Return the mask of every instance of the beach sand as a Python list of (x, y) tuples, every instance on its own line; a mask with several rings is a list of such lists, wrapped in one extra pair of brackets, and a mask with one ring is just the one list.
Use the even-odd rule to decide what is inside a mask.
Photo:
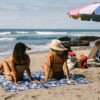
[[(100, 100), (100, 67), (90, 67), (87, 69), (75, 69), (70, 72), (71, 73), (79, 74), (84, 75), (84, 76), (92, 81), (93, 81), (93, 83), (77, 85), (70, 85), (58, 87), (53, 87), (46, 89), (32, 89), (16, 92), (5, 92), (1, 86), (0, 87), (0, 100)], [(41, 70), (41, 67), (42, 63), (46, 57), (47, 53), (48, 52), (36, 52), (38, 53), (33, 53), (29, 54), (31, 59), (31, 62), (30, 67), (31, 71), (37, 71)], [(86, 54), (88, 55), (90, 51), (90, 49), (88, 48), (82, 48), (74, 49), (76, 48), (72, 49), (78, 54), (80, 53), (82, 54)]]

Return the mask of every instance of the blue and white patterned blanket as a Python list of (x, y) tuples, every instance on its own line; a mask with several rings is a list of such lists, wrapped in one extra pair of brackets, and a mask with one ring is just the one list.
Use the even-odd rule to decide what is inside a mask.
[[(0, 75), (0, 84), (3, 88), (4, 90), (9, 91), (16, 91), (14, 92), (19, 91), (20, 91), (28, 89), (35, 89), (44, 88), (55, 87), (59, 86), (72, 85), (83, 84), (87, 84), (91, 82), (91, 81), (83, 77), (80, 77), (76, 75), (75, 74), (71, 75), (71, 79), (73, 79), (77, 81), (75, 83), (71, 83), (67, 82), (65, 78), (60, 80), (52, 79), (51, 79), (46, 83), (38, 83), (40, 82), (36, 83), (32, 83), (27, 80), (27, 76), (28, 77), (26, 73), (25, 72), (23, 81), (21, 81), (22, 83), (23, 84), (19, 86), (13, 85), (15, 84), (10, 81), (6, 81), (5, 76), (4, 75)], [(38, 79), (43, 80), (44, 78), (43, 72), (41, 71), (37, 72), (32, 73), (32, 77), (35, 79)]]

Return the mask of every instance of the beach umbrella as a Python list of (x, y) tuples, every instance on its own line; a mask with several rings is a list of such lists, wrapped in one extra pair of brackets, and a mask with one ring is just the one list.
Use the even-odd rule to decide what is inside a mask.
[(81, 18), (81, 20), (85, 20), (88, 21), (92, 20), (95, 21), (100, 22), (100, 2), (96, 2), (85, 6), (74, 9), (69, 11), (67, 14), (68, 15), (72, 18), (77, 19)]

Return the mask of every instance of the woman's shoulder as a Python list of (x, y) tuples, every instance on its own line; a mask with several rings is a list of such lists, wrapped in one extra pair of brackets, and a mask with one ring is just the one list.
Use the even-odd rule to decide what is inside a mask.
[(8, 59), (8, 60), (13, 61), (14, 59), (13, 60), (13, 55), (10, 55)]
[(48, 53), (48, 57), (52, 57), (53, 56), (53, 52), (49, 51)]
[(11, 55), (5, 60), (9, 63), (10, 63), (14, 62), (13, 55)]

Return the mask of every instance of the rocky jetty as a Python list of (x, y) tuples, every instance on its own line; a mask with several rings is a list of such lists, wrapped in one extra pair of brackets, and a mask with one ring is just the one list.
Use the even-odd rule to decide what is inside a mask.
[(94, 40), (100, 39), (100, 37), (94, 36), (83, 36), (81, 37), (75, 37), (77, 38), (73, 37), (75, 38), (73, 39), (69, 37), (61, 37), (60, 36), (59, 41), (60, 39), (65, 47), (72, 46), (89, 46), (89, 45), (91, 41), (96, 41)]
[(79, 38), (79, 40), (83, 40), (94, 41), (98, 39), (100, 39), (100, 37), (94, 36), (83, 36)]
[(65, 47), (74, 46), (89, 46), (89, 43), (91, 42), (84, 40), (75, 40), (73, 41), (62, 41), (62, 43)]

